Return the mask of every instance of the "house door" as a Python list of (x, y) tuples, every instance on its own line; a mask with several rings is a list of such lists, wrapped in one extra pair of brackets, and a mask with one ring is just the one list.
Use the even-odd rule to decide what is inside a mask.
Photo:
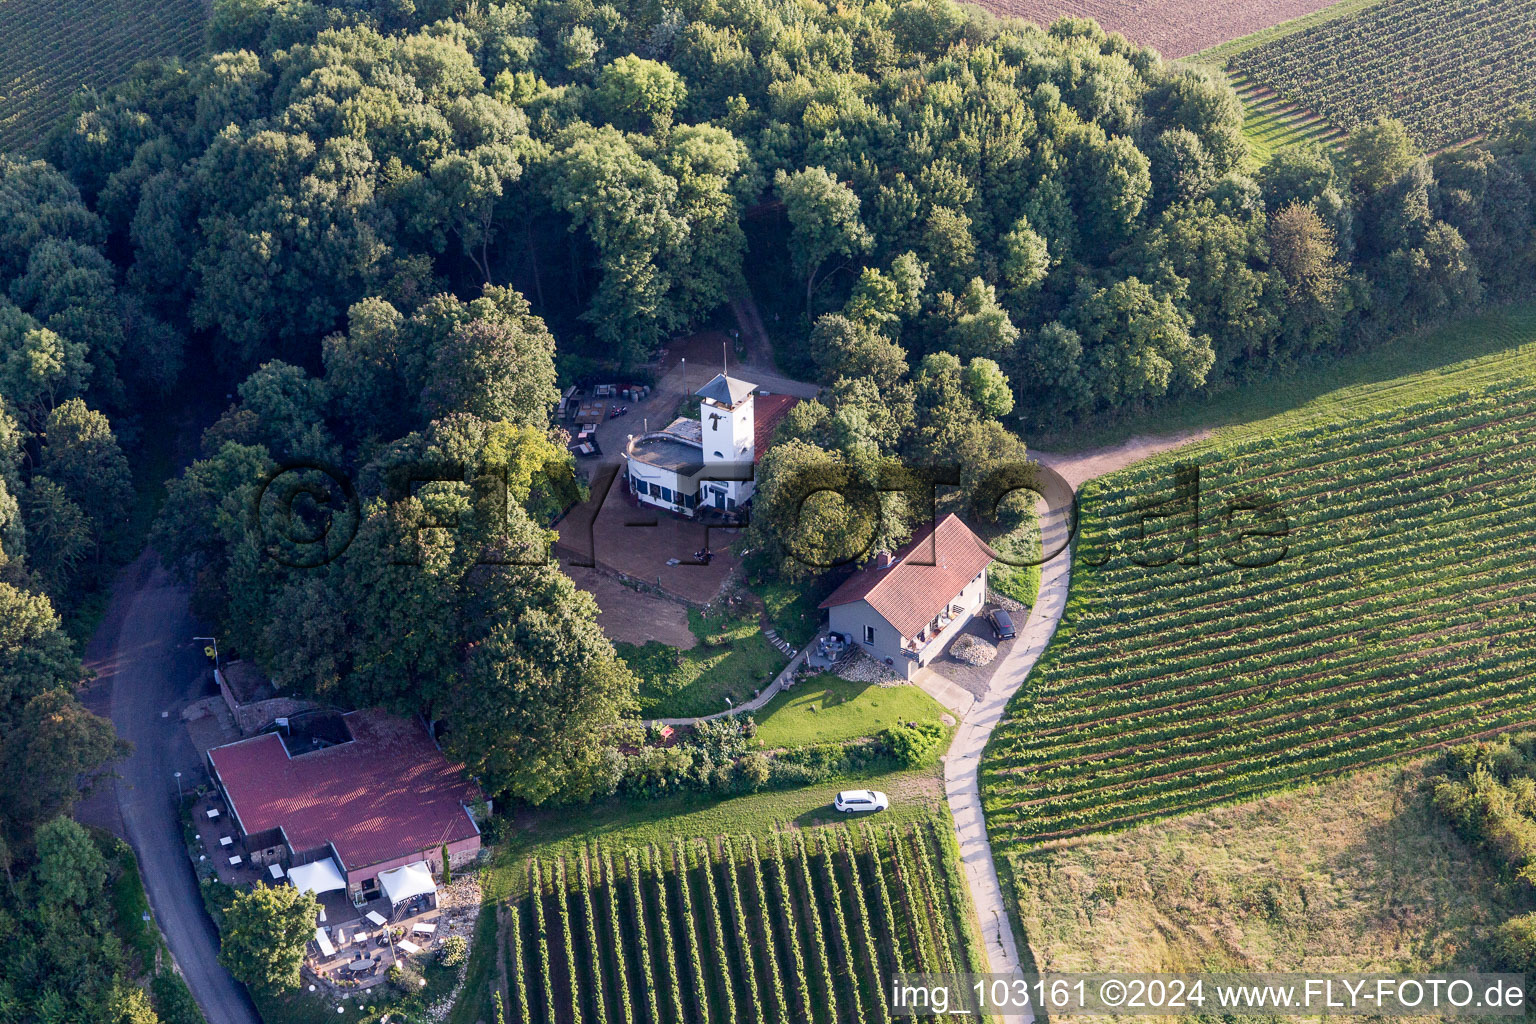
[(717, 490), (714, 493), (714, 506), (718, 509), (724, 509), (726, 506), (726, 500), (724, 492)]

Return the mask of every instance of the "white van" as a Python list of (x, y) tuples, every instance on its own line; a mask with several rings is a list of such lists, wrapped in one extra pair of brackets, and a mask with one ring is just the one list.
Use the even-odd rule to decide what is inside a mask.
[(839, 791), (834, 801), (834, 806), (837, 811), (845, 813), (882, 811), (889, 808), (889, 798), (882, 792), (869, 790)]

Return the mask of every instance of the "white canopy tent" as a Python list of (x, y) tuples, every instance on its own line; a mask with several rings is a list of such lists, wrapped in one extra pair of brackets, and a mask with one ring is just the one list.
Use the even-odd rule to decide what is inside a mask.
[(430, 870), (425, 862), (417, 862), (383, 872), (378, 875), (378, 881), (385, 896), (394, 906), (418, 896), (437, 893), (436, 886)]
[(317, 894), (325, 892), (346, 889), (346, 882), (333, 858), (328, 857), (309, 864), (294, 866), (289, 869), (288, 875), (295, 888)]

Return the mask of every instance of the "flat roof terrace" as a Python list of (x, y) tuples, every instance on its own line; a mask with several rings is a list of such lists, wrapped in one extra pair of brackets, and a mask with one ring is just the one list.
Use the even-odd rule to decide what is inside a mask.
[(678, 440), (674, 437), (659, 432), (635, 438), (626, 449), (630, 457), (645, 464), (687, 476), (692, 476), (702, 471), (704, 467), (701, 448)]

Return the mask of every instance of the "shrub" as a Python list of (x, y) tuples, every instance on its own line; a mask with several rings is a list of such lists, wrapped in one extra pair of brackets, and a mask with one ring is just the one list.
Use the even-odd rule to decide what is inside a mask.
[(444, 967), (457, 967), (467, 959), (468, 944), (465, 938), (461, 936), (452, 936), (444, 940), (438, 952), (438, 960)]
[(932, 722), (910, 725), (896, 725), (885, 731), (884, 738), (897, 762), (905, 768), (921, 767), (935, 763), (943, 749), (945, 730), (942, 725)]
[(1500, 966), (1509, 971), (1536, 975), (1536, 913), (1528, 913), (1507, 920), (1495, 930), (1494, 947)]
[(422, 986), (422, 977), (418, 972), (411, 968), (397, 964), (391, 968), (388, 974), (388, 979), (391, 985), (402, 995), (409, 995), (420, 992)]
[(160, 969), (151, 980), (151, 993), (157, 1016), (166, 1024), (206, 1024), (205, 1019), (182, 978), (168, 969)]
[(769, 759), (762, 752), (753, 752), (742, 758), (736, 765), (742, 785), (750, 791), (756, 791), (768, 784), (771, 774)]

